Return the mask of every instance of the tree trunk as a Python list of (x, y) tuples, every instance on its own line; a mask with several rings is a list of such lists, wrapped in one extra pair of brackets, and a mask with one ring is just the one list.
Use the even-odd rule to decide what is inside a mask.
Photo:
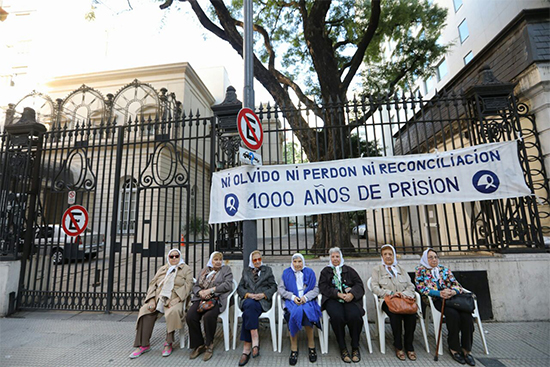
[(318, 230), (316, 233), (314, 245), (311, 250), (315, 255), (326, 255), (331, 247), (338, 247), (342, 250), (343, 254), (351, 254), (355, 252), (355, 249), (350, 238), (350, 232), (349, 217), (348, 213), (333, 213), (331, 214), (325, 214), (318, 216)]

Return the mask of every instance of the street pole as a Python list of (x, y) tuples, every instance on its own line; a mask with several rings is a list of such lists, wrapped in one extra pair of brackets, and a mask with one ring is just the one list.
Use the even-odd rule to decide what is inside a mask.
[[(253, 5), (252, 0), (244, 0), (244, 42), (243, 46), (244, 64), (244, 88), (243, 92), (244, 98), (243, 105), (255, 111), (254, 104), (254, 94), (253, 81), (254, 77), (253, 62)], [(257, 227), (256, 220), (245, 220), (243, 223), (243, 269), (245, 269), (248, 265), (250, 253), (257, 249)]]

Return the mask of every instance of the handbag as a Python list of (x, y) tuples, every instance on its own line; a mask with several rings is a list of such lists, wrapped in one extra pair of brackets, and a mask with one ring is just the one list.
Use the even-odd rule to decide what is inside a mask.
[(459, 311), (464, 312), (472, 313), (475, 309), (474, 300), (472, 293), (459, 293), (445, 301), (445, 306), (453, 308)]
[(387, 295), (384, 297), (384, 301), (388, 307), (389, 311), (396, 314), (416, 314), (418, 309), (417, 307), (416, 300), (413, 298), (403, 297), (400, 293), (395, 295)]
[(217, 296), (208, 300), (204, 300), (200, 301), (197, 311), (198, 313), (202, 313), (207, 311), (213, 308), (216, 304), (218, 300)]

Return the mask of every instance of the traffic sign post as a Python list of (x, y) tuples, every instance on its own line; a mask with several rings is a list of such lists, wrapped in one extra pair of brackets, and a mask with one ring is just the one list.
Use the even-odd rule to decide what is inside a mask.
[(83, 207), (79, 205), (73, 205), (66, 210), (63, 215), (61, 223), (63, 231), (69, 236), (75, 237), (79, 235), (84, 232), (88, 224), (89, 216), (87, 210)]
[(263, 142), (263, 131), (262, 126), (258, 117), (251, 108), (244, 108), (239, 111), (237, 119), (237, 126), (239, 134), (244, 145), (248, 148), (252, 150), (258, 150), (261, 146)]

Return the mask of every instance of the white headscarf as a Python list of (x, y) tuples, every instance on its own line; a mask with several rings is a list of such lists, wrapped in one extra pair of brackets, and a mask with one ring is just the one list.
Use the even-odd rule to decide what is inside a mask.
[(166, 272), (165, 276), (159, 285), (162, 286), (161, 291), (159, 295), (160, 299), (160, 302), (157, 302), (157, 308), (156, 308), (159, 312), (164, 313), (164, 309), (165, 303), (170, 299), (174, 285), (175, 278), (177, 274), (178, 268), (184, 261), (182, 255), (180, 251), (176, 249), (171, 249), (166, 256), (167, 263), (170, 264), (170, 259), (169, 257), (171, 253), (176, 252), (179, 254), (179, 260), (178, 264), (169, 266)]
[(184, 261), (181, 252), (177, 249), (171, 249), (166, 256), (167, 265), (168, 264), (170, 264), (170, 260), (169, 257), (172, 252), (177, 252), (179, 255), (179, 260), (178, 264), (174, 265), (170, 265), (170, 266), (166, 273), (165, 278), (175, 269), (176, 274), (180, 264), (184, 263)]
[[(394, 256), (394, 260), (392, 264), (390, 265), (386, 265), (382, 256), (381, 254), (381, 261), (389, 275), (392, 277), (397, 274), (399, 273), (397, 266), (397, 259), (396, 252), (393, 246), (389, 244), (386, 244), (381, 247), (380, 252), (382, 253), (383, 250), (388, 247), (392, 250)], [(393, 274), (392, 276), (392, 272), (393, 270)]]
[[(253, 255), (256, 253), (260, 254), (261, 256), (261, 252), (257, 250), (254, 250), (249, 256), (249, 268), (255, 269), (253, 268), (255, 268), (254, 264), (252, 260)], [(263, 264), (263, 261), (262, 260), (260, 266), (264, 265)]]
[(439, 280), (440, 276), (439, 266), (434, 267), (432, 268), (429, 264), (428, 259), (428, 255), (429, 251), (432, 251), (437, 254), (437, 252), (431, 248), (427, 248), (423, 253), (420, 263), (428, 269), (431, 270), (432, 276), (437, 280)]
[[(340, 280), (341, 280), (341, 277), (342, 267), (344, 264), (344, 260), (343, 255), (341, 251), (338, 247), (334, 247), (329, 250), (329, 263), (327, 266), (331, 267), (336, 270), (337, 275)], [(331, 254), (335, 252), (338, 252), (340, 255), (341, 260), (339, 265), (338, 266), (334, 266), (330, 258)]]
[(296, 278), (296, 282), (297, 288), (299, 294), (297, 295), (301, 298), (304, 294), (303, 273), (300, 269), (300, 271), (296, 271), (293, 264), (293, 260), (298, 257), (300, 257), (302, 261), (303, 265), (302, 269), (306, 267), (305, 260), (302, 254), (298, 253), (296, 253), (292, 255), (291, 262), (291, 268), (294, 272)]
[[(215, 255), (218, 254), (222, 255), (222, 267), (226, 265), (223, 262), (223, 255), (222, 253), (218, 251), (215, 251), (211, 253), (209, 260), (206, 267), (213, 268), (212, 260)], [(216, 270), (212, 270), (207, 274), (206, 279), (208, 279), (217, 272)]]

